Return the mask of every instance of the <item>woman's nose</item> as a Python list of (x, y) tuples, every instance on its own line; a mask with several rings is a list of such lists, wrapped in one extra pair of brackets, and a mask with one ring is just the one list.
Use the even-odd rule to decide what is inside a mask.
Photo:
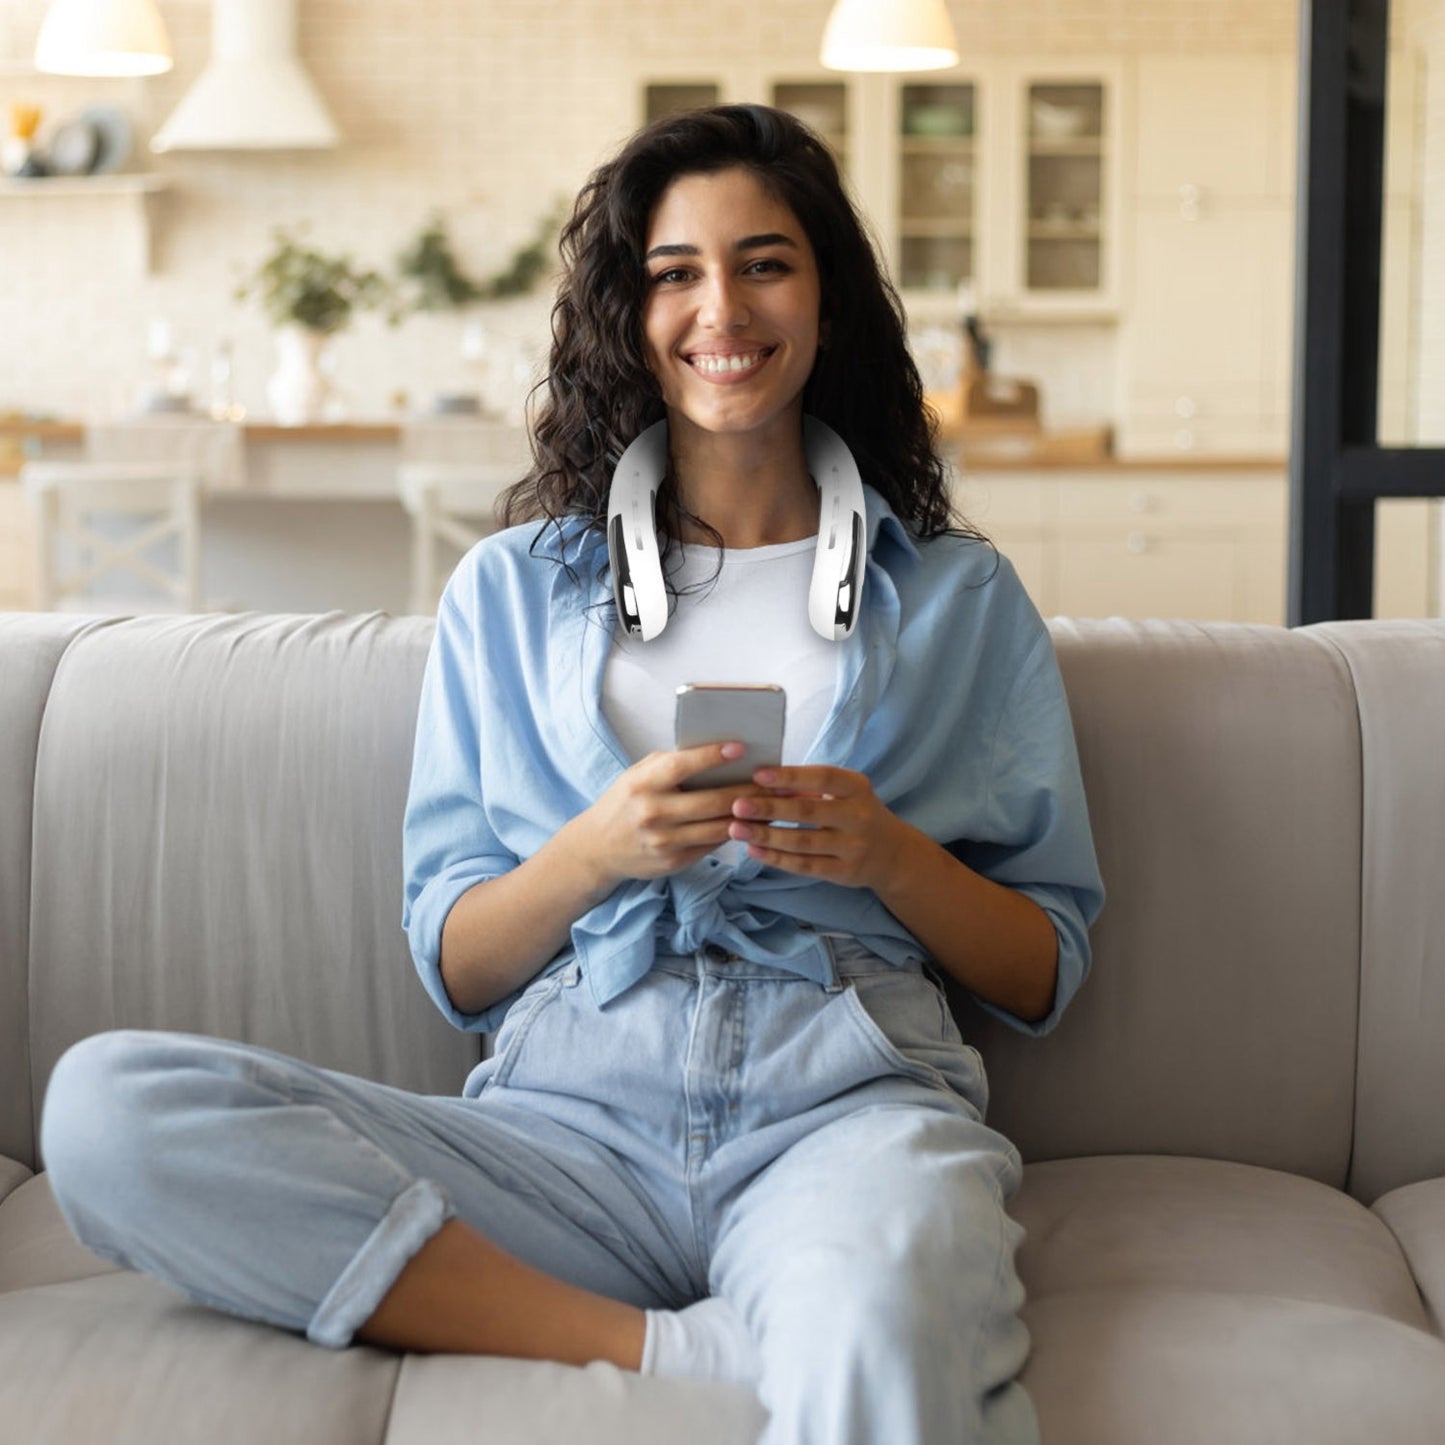
[(749, 316), (744, 299), (731, 276), (712, 276), (706, 280), (700, 303), (699, 320), (704, 327), (719, 331), (738, 329), (747, 324)]

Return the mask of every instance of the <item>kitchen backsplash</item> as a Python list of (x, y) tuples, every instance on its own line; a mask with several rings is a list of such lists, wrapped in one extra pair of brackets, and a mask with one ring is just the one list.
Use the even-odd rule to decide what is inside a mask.
[[(362, 263), (388, 266), (434, 210), (442, 210), (468, 269), (486, 275), (502, 268), (558, 197), (572, 195), (586, 174), (639, 120), (643, 78), (695, 69), (711, 76), (767, 58), (774, 73), (812, 74), (829, 0), (717, 0), (706, 6), (658, 6), (611, 0), (299, 0), (301, 53), (344, 136), (333, 152), (147, 157), (143, 143), (184, 94), (209, 52), (211, 7), (188, 0), (160, 4), (178, 56), (175, 72), (146, 82), (88, 82), (24, 75), (18, 65), (31, 45), (44, 7), (38, 0), (0, 0), (0, 120), (17, 99), (41, 104), (50, 123), (100, 100), (126, 107), (137, 121), (138, 165), (165, 173), (172, 185), (151, 199), (113, 195), (0, 198), (0, 408), (98, 416), (126, 409), (151, 381), (146, 348), (152, 317), (168, 320), (176, 346), (194, 352), (196, 389), (205, 400), (210, 350), (223, 338), (234, 344), (234, 396), (253, 413), (264, 409), (264, 381), (273, 365), (271, 334), (258, 312), (233, 300), (237, 277), (264, 255), (273, 226), (306, 224), (318, 245), (349, 249)], [(1297, 5), (1287, 0), (960, 0), (951, 7), (964, 52), (1024, 56), (1198, 52), (1292, 54)], [(368, 316), (335, 344), (336, 382), (356, 416), (391, 412), (401, 392), (415, 403), (465, 383), (460, 319), (416, 316), (394, 329)], [(1107, 419), (1114, 407), (1113, 331), (1108, 326), (997, 328), (995, 366), (1041, 379), (1051, 423)], [(547, 340), (547, 301), (537, 297), (484, 310), (494, 364), (488, 392), (514, 407)], [(147, 215), (154, 258), (149, 272), (134, 263)]]

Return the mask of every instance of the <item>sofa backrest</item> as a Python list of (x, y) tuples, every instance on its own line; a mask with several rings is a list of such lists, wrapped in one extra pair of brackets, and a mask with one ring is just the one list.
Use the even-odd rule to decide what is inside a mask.
[(977, 1011), (962, 1008), (964, 1032), (979, 1044), (992, 1086), (989, 1121), (1016, 1140), (1026, 1158), (1142, 1152), (1217, 1157), (1289, 1170), (1340, 1186), (1346, 1181), (1351, 1145), (1358, 983), (1360, 739), (1350, 675), (1337, 650), (1302, 632), (1245, 625), (1114, 621), (1052, 623), (1053, 636), (1067, 686), (1107, 900), (1093, 931), (1093, 970), (1053, 1034), (1031, 1040)]
[[(1051, 623), (1071, 703), (1108, 901), (1094, 932), (1094, 971), (1054, 1034), (1031, 1040), (961, 1002), (963, 1030), (984, 1052), (993, 1093), (989, 1117), (1032, 1159), (1112, 1152), (1194, 1154), (1278, 1167), (1354, 1188), (1361, 1196), (1445, 1169), (1445, 954), (1445, 883), (1439, 863), (1445, 831), (1445, 624), (1343, 624), (1304, 629), (1118, 621)], [(0, 1151), (34, 1164), (34, 1116), (55, 1058), (76, 1038), (116, 1025), (172, 1028), (239, 1038), (423, 1092), (456, 1093), (479, 1042), (450, 1028), (423, 994), (400, 931), (400, 833), (419, 683), (431, 626), (421, 619), (250, 616), (84, 623), (62, 618), (0, 618), (0, 724)], [(1356, 1099), (1356, 1036), (1365, 1041)], [(1362, 807), (1365, 935), (1361, 935)]]
[(33, 1165), (34, 1142), (32, 1081), (28, 997), (32, 825), (37, 743), (55, 670), (72, 639), (95, 625), (80, 619), (54, 614), (6, 614), (0, 617), (0, 1154)]
[(480, 1053), (480, 1040), (450, 1028), (417, 982), (401, 926), (400, 828), (429, 622), (378, 616), (243, 617), (139, 618), (93, 628), (74, 636), (54, 670), (35, 755), (28, 984), (32, 1125), (53, 1063), (71, 1042), (102, 1029), (133, 1026), (189, 1031), (245, 1040), (421, 1092), (454, 1094)]
[(1306, 630), (1339, 652), (1350, 672), (1357, 700), (1363, 753), (1360, 1024), (1351, 1191), (1366, 1201), (1405, 1183), (1445, 1176), (1445, 622), (1395, 621), (1322, 624)]

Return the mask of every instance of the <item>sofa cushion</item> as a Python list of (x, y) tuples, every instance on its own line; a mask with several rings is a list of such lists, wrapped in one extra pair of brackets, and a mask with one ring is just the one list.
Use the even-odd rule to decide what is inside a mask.
[(1026, 1038), (979, 1011), (963, 1010), (963, 1034), (983, 1052), (991, 1088), (989, 1122), (1016, 1142), (1026, 1161), (1133, 1152), (1234, 1159), (1344, 1185), (1350, 1157), (1359, 974), (1360, 734), (1350, 675), (1337, 649), (1316, 638), (1279, 628), (1177, 622), (1055, 621), (1050, 624), (1069, 699), (1107, 900), (1093, 931), (1093, 969), (1058, 1029), (1043, 1039)]
[(1408, 1260), (1421, 1293), (1433, 1328), (1437, 1334), (1445, 1335), (1445, 1179), (1434, 1179), (1400, 1187), (1376, 1201), (1373, 1208), (1389, 1227), (1399, 1242)]
[(4, 1201), (11, 1193), (27, 1180), (33, 1177), (33, 1171), (19, 1161), (0, 1154), (0, 1202)]
[(1445, 1343), (1429, 1333), (1367, 1311), (1269, 1294), (1102, 1286), (1054, 1294), (1026, 1304), (1022, 1313), (1034, 1345), (1021, 1378), (1034, 1401), (1046, 1445), (1330, 1445), (1439, 1445), (1445, 1416)]
[(690, 1445), (753, 1445), (767, 1416), (754, 1393), (737, 1386), (707, 1381), (647, 1377), (600, 1362), (581, 1368), (538, 1362), (447, 1356), (408, 1356), (401, 1372), (386, 1445), (474, 1445), (477, 1441), (523, 1442), (527, 1445), (636, 1445), (641, 1442), (680, 1442)]
[(163, 1285), (128, 1270), (65, 1283), (0, 1293), (0, 1414), (8, 1440), (65, 1442), (69, 1445), (155, 1445), (156, 1441), (306, 1441), (308, 1445), (371, 1445), (383, 1441), (400, 1357), (366, 1347), (331, 1352), (271, 1327), (235, 1320), (191, 1304)]
[(133, 619), (73, 640), (55, 672), (37, 762), (30, 951), (33, 1078), (37, 1099), (61, 1051), (80, 1037), (114, 1027), (166, 1028), (236, 1038), (422, 1093), (456, 1094), (479, 1055), (478, 1039), (449, 1027), (419, 985), (401, 927), (401, 831), (419, 686), (431, 630), (424, 618), (243, 616)]
[(61, 1215), (45, 1174), (32, 1177), (0, 1201), (0, 1292), (24, 1289), (117, 1271), (116, 1266), (87, 1249), (75, 1237)]
[(1225, 1161), (1148, 1156), (1112, 1156), (1029, 1164), (1009, 1210), (1027, 1231), (1016, 1260), (1029, 1299), (1096, 1291), (1200, 1292), (1290, 1298), (1376, 1314), (1425, 1331), (1429, 1322), (1400, 1244), (1377, 1216), (1346, 1194), (1300, 1176)]

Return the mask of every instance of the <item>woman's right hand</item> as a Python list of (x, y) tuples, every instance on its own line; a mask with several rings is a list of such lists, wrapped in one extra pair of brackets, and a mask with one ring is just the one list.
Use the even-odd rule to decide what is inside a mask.
[(651, 753), (625, 770), (591, 807), (570, 822), (573, 840), (607, 891), (624, 880), (657, 878), (688, 867), (728, 840), (732, 803), (736, 798), (761, 794), (763, 790), (749, 783), (711, 789), (683, 790), (680, 785), (699, 772), (742, 756), (746, 748), (740, 743), (724, 743)]

